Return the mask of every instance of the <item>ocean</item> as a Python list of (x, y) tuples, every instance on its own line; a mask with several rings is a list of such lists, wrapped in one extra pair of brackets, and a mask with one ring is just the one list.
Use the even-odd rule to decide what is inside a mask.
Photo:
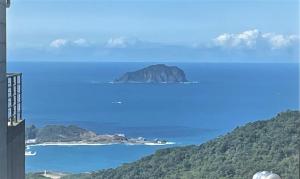
[(144, 137), (150, 139), (165, 139), (176, 144), (160, 146), (127, 145), (81, 146), (41, 146), (31, 147), (31, 150), (38, 152), (36, 156), (26, 157), (26, 172), (43, 171), (59, 171), (76, 173), (116, 167), (124, 163), (132, 162), (163, 148), (193, 144), (197, 145), (226, 133), (237, 127), (252, 121), (267, 119), (282, 111), (290, 109), (299, 109), (299, 69), (298, 64), (262, 64), (222, 63), (166, 63), (170, 65), (176, 65), (184, 70), (190, 83), (184, 84), (112, 84), (111, 81), (128, 71), (133, 71), (154, 63), (105, 63), (79, 62), (75, 63), (53, 62), (10, 62), (8, 68), (10, 72), (23, 72), (23, 104), (24, 116), (27, 125), (33, 124), (39, 127), (49, 124), (75, 125), (92, 130), (100, 134), (110, 134), (121, 133), (131, 137)]

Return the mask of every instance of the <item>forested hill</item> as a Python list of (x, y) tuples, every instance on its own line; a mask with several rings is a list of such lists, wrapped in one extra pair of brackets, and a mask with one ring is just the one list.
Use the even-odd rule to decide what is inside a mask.
[(154, 154), (143, 158), (139, 161), (124, 165), (115, 169), (103, 170), (87, 174), (72, 175), (64, 178), (81, 178), (88, 179), (92, 178), (99, 179), (157, 179), (161, 178), (206, 179), (250, 179), (256, 172), (266, 170), (279, 174), (284, 179), (299, 179), (299, 153), (300, 115), (299, 111), (288, 111), (279, 114), (275, 117), (269, 120), (250, 123), (242, 127), (238, 127), (230, 133), (210, 141), (199, 146), (192, 146), (172, 148), (159, 150)]

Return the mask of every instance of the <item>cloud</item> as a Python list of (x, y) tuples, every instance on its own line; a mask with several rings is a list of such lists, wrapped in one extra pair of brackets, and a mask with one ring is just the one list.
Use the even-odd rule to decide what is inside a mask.
[(82, 38), (80, 38), (72, 42), (76, 45), (79, 46), (86, 47), (90, 45), (90, 41), (89, 43), (86, 39)]
[(248, 30), (240, 33), (234, 34), (225, 33), (220, 35), (213, 39), (214, 45), (218, 47), (221, 47), (231, 49), (256, 49), (264, 47), (266, 47), (273, 50), (286, 48), (296, 46), (299, 44), (299, 37), (296, 35), (287, 35), (272, 33), (264, 33), (260, 32), (257, 28), (252, 30)]
[(53, 40), (50, 44), (50, 47), (55, 48), (60, 48), (66, 46), (68, 42), (68, 40), (64, 39), (55, 39), (57, 40)]
[(125, 48), (135, 46), (138, 42), (139, 41), (135, 38), (122, 37), (118, 37), (116, 38), (110, 38), (107, 42), (105, 46), (108, 48)]
[(237, 34), (231, 34), (225, 33), (221, 35), (220, 35), (213, 40), (217, 46), (230, 47), (242, 47), (253, 48), (256, 44), (256, 42), (259, 36), (260, 32), (256, 29), (252, 30), (250, 30)]
[(43, 58), (60, 60), (82, 60), (87, 59), (93, 61), (173, 61), (206, 62), (299, 62), (299, 36), (295, 35), (287, 35), (276, 33), (263, 33), (256, 29), (252, 29), (239, 33), (224, 33), (217, 36), (207, 43), (198, 43), (189, 45), (183, 44), (171, 44), (147, 41), (136, 38), (132, 38), (124, 36), (109, 38), (104, 42), (92, 42), (84, 38), (76, 38), (72, 39), (64, 38), (58, 38), (45, 44), (35, 47), (31, 46), (27, 47), (24, 45), (18, 48), (8, 48), (12, 49), (9, 54), (10, 58), (21, 59), (31, 59), (35, 58), (39, 60)]
[(293, 45), (299, 43), (299, 37), (295, 35), (287, 35), (285, 36), (281, 34), (267, 33), (265, 34), (263, 34), (262, 37), (268, 41), (272, 48), (273, 49), (278, 49), (288, 47)]
[(87, 40), (83, 38), (80, 38), (72, 41), (67, 39), (59, 38), (61, 39), (56, 39), (51, 42), (49, 46), (52, 48), (58, 48), (56, 49), (69, 46), (85, 47), (88, 47), (90, 44), (91, 43)]

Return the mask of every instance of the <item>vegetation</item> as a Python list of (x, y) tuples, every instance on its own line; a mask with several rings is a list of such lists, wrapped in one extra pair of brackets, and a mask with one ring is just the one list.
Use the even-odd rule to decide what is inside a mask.
[(60, 179), (62, 177), (67, 175), (66, 173), (62, 173), (48, 172), (47, 171), (46, 176), (44, 176), (45, 174), (44, 172), (40, 172), (38, 173), (30, 173), (26, 175), (26, 179)]
[(26, 179), (50, 179), (47, 177), (42, 176), (42, 173), (30, 173), (26, 175)]
[(219, 179), (223, 178), (240, 179), (251, 178), (257, 172), (263, 170), (273, 171), (286, 179), (294, 179), (298, 178), (299, 168), (299, 152), (300, 116), (299, 112), (293, 111), (289, 111), (284, 113), (279, 114), (274, 118), (268, 121), (260, 121), (248, 124), (246, 126), (237, 128), (232, 132), (224, 136), (198, 146), (192, 146), (164, 149), (157, 152), (153, 155), (144, 158), (134, 163), (124, 165), (115, 169), (103, 170), (89, 174), (83, 174), (70, 176), (65, 178), (86, 178), (134, 179), (151, 178), (155, 179), (160, 178), (183, 178), (190, 179), (195, 178)]
[(26, 135), (26, 140), (31, 139), (36, 139), (38, 143), (47, 142), (55, 142), (62, 141), (66, 142), (71, 141), (80, 141), (86, 139), (92, 138), (92, 137), (96, 136), (96, 134), (92, 132), (78, 127), (73, 125), (68, 126), (54, 125), (48, 125), (42, 128), (37, 128), (33, 125), (26, 128), (26, 132), (25, 137)]
[(169, 66), (162, 64), (158, 64), (156, 65), (152, 65), (134, 72), (128, 72), (126, 73), (118, 79), (114, 80), (114, 82), (119, 83), (174, 83), (185, 82), (189, 81), (186, 78), (185, 72), (181, 69), (175, 66)]
[(159, 150), (155, 154), (145, 157), (138, 161), (129, 164), (125, 164), (115, 169), (102, 170), (86, 174), (79, 174), (63, 177), (63, 179), (151, 179), (157, 179), (161, 178), (170, 179), (226, 179), (240, 179), (251, 178), (256, 172), (264, 170), (275, 172), (285, 179), (295, 179), (299, 178), (299, 154), (300, 144), (299, 140), (300, 128), (300, 111), (288, 111), (280, 114), (270, 120), (250, 123), (242, 127), (238, 127), (232, 132), (203, 144), (199, 146), (193, 146), (179, 147)]
[(54, 125), (48, 125), (41, 128), (37, 128), (33, 125), (26, 128), (26, 144), (52, 143), (75, 143), (103, 144), (111, 143), (118, 144), (137, 144), (154, 143), (163, 144), (168, 141), (155, 139), (156, 140), (149, 140), (142, 137), (134, 138), (128, 138), (123, 134), (111, 134), (113, 135), (107, 134), (99, 135), (92, 131), (87, 130), (73, 125), (68, 126)]

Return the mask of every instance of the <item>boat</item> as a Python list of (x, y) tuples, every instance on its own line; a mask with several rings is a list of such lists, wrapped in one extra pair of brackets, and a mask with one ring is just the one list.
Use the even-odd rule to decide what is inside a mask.
[(34, 156), (38, 153), (30, 151), (25, 151), (25, 156)]

